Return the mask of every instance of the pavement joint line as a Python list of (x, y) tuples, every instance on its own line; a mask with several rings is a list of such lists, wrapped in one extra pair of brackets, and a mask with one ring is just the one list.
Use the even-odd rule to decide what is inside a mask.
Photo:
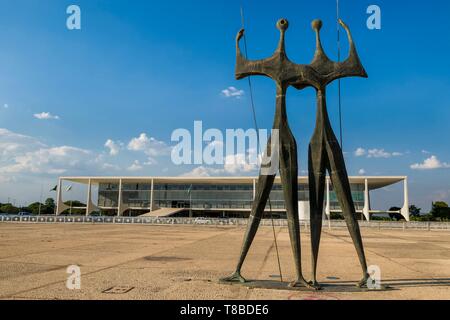
[[(50, 248), (46, 243), (40, 248), (39, 238), (56, 239), (56, 244), (66, 243), (68, 253), (62, 247), (59, 252), (13, 259), (26, 261), (19, 270), (14, 270), (14, 265), (9, 266), (8, 261), (0, 262), (0, 269), (6, 272), (0, 283), (4, 295), (18, 294), (9, 299), (75, 299), (110, 299), (99, 293), (109, 285), (142, 284), (138, 291), (124, 299), (142, 298), (161, 299), (178, 297), (196, 299), (212, 298), (241, 299), (284, 299), (289, 298), (289, 292), (284, 290), (277, 293), (270, 290), (229, 288), (225, 290), (213, 280), (231, 270), (236, 247), (244, 231), (239, 228), (224, 229), (208, 228), (179, 229), (168, 226), (161, 233), (154, 228), (147, 230), (139, 228), (125, 228), (120, 242), (118, 228), (112, 231), (114, 237), (108, 237), (104, 242), (96, 241), (96, 228), (83, 228), (83, 233), (76, 232), (79, 228), (70, 226), (62, 236), (58, 225), (48, 229), (37, 226), (34, 233), (21, 228), (4, 230), (9, 245), (4, 247), (6, 255), (21, 246), (19, 239), (24, 236), (39, 244), (31, 250)], [(383, 282), (396, 289), (383, 295), (376, 293), (369, 293), (365, 296), (349, 293), (339, 293), (333, 298), (342, 299), (423, 299), (432, 296), (437, 299), (448, 299), (450, 292), (450, 257), (435, 244), (450, 248), (450, 239), (443, 233), (433, 234), (413, 230), (406, 232), (368, 231), (366, 248), (371, 256), (389, 270)], [(83, 264), (87, 277), (81, 292), (65, 290), (65, 273), (59, 270), (51, 271), (43, 266), (49, 263), (64, 264), (74, 257), (89, 264), (93, 262), (98, 266)], [(268, 249), (274, 240), (268, 237), (268, 229), (263, 227), (255, 241), (256, 248), (248, 262), (248, 270), (259, 270), (261, 277), (275, 268)], [(353, 257), (353, 247), (347, 229), (324, 232), (325, 247), (342, 252), (348, 259)], [(280, 241), (286, 277), (294, 276), (294, 271), (286, 259), (290, 255), (289, 236), (287, 230), (281, 228), (276, 236)], [(188, 257), (196, 263), (166, 263), (166, 270), (157, 268), (159, 264), (149, 264), (139, 258), (144, 256), (177, 257)], [(78, 236), (91, 242), (94, 246), (70, 249)], [(338, 262), (346, 276), (338, 281), (352, 283), (352, 268), (348, 269), (343, 262)], [(309, 295), (294, 295), (292, 299), (322, 299), (328, 296), (313, 292)], [(333, 263), (341, 259), (339, 255), (331, 255), (326, 264), (327, 273), (333, 271)], [(26, 265), (38, 264), (42, 262), (39, 273)], [(185, 277), (195, 282), (192, 287), (182, 282)], [(406, 266), (424, 270), (424, 276)], [(47, 287), (48, 283), (59, 279), (59, 284)], [(409, 255), (401, 253), (409, 246), (412, 250)], [(209, 256), (212, 245), (217, 248), (215, 253)], [(135, 240), (127, 242), (128, 236), (136, 235)], [(227, 255), (218, 255), (218, 251), (226, 250)], [(46, 288), (38, 290), (31, 288), (40, 286)], [(153, 276), (162, 280), (154, 282)], [(102, 273), (100, 269), (111, 269)], [(121, 250), (128, 247), (133, 250)], [(194, 236), (196, 232), (202, 237)], [(95, 252), (103, 252), (100, 256)]]
[[(13, 255), (5, 257), (0, 258), (0, 262), (5, 259), (8, 259), (16, 257), (26, 256), (30, 255), (46, 253), (58, 250), (64, 249), (64, 247), (60, 248), (54, 248), (48, 249), (41, 251), (34, 252), (22, 254)], [(70, 248), (66, 248), (66, 250), (71, 250), (85, 247), (90, 248), (91, 245), (92, 247), (92, 243), (85, 243), (87, 244), (82, 244)], [(110, 243), (113, 238), (114, 237), (110, 237), (107, 239), (101, 240), (96, 243)], [(123, 239), (121, 237), (117, 237), (118, 241)], [(103, 232), (108, 234), (108, 232), (107, 231)], [(231, 227), (230, 230), (232, 230)]]
[(49, 267), (66, 267), (66, 265), (52, 264), (41, 263), (31, 262), (16, 261), (12, 260), (8, 260), (6, 261), (0, 261), (0, 263), (6, 262), (11, 263), (23, 264), (28, 265), (48, 266)]
[[(14, 298), (16, 295), (25, 294), (25, 293), (40, 289), (60, 283), (62, 281), (53, 281), (55, 282), (48, 283), (40, 286), (25, 290), (22, 290), (11, 294), (5, 295), (0, 295), (0, 299)], [(200, 239), (187, 243), (177, 246), (171, 247), (171, 248), (156, 252), (150, 255), (151, 256), (160, 254), (167, 251), (174, 250), (172, 249), (183, 247), (197, 242), (202, 241), (223, 235), (223, 233), (219, 233), (205, 238)], [(142, 259), (140, 256), (139, 258), (128, 260), (115, 265), (110, 266), (103, 268), (84, 274), (83, 276), (88, 276), (96, 273), (115, 268), (122, 265)], [(226, 232), (233, 231), (231, 229)]]
[[(274, 250), (275, 246), (275, 241), (272, 241), (271, 245), (268, 249), (266, 253), (263, 261), (258, 271), (258, 275), (262, 273), (262, 271), (266, 265), (269, 257), (269, 254)], [(252, 289), (250, 287), (249, 290), (246, 290), (245, 297), (244, 299), (247, 300), (252, 293)], [(278, 242), (278, 237), (281, 232), (285, 227), (279, 227), (279, 229), (277, 233), (276, 234), (276, 238)], [(267, 232), (273, 232), (272, 230), (268, 230)]]

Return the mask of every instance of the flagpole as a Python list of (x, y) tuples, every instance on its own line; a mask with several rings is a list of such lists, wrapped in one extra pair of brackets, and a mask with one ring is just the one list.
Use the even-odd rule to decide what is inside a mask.
[(42, 200), (43, 188), (43, 184), (41, 183), (40, 197), (39, 201), (38, 216), (42, 215), (41, 214), (41, 204)]
[(192, 183), (188, 191), (189, 193), (189, 199), (190, 201), (189, 206), (190, 210), (189, 215), (190, 218), (193, 218), (192, 209), (192, 186), (193, 188)]

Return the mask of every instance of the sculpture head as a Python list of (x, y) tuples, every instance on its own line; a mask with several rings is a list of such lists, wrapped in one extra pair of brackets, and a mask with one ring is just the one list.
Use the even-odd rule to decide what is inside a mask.
[(289, 23), (287, 19), (283, 18), (282, 18), (277, 22), (276, 26), (277, 28), (280, 32), (280, 38), (278, 46), (277, 51), (278, 52), (284, 55), (285, 53), (285, 33), (289, 26)]
[(280, 31), (284, 31), (288, 29), (289, 25), (289, 23), (287, 19), (283, 18), (281, 18), (277, 23), (276, 25), (277, 27)]

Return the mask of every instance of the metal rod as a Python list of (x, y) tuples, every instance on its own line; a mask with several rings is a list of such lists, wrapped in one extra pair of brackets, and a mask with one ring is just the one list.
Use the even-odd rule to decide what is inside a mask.
[[(342, 114), (341, 93), (341, 81), (342, 80), (338, 79), (338, 99), (339, 117), (339, 121), (340, 141), (341, 149), (343, 149), (343, 135), (342, 118)], [(338, 62), (342, 61), (341, 60), (341, 55), (340, 36), (340, 28), (339, 21), (340, 17), (339, 4), (339, 0), (336, 0), (336, 7), (337, 27), (337, 44)]]
[[(260, 141), (259, 130), (257, 122), (256, 111), (253, 95), (253, 89), (251, 79), (251, 77), (248, 77), (248, 83), (250, 95), (251, 106), (253, 117), (254, 124), (257, 135), (257, 141), (260, 151), (262, 148)], [(272, 206), (270, 196), (268, 200), (269, 206), (270, 217), (271, 221), (275, 247), (276, 251), (277, 259), (280, 277), (280, 281), (283, 282), (283, 278), (282, 273), (279, 253), (276, 233), (274, 223), (272, 211)], [(245, 28), (245, 23), (243, 7), (242, 4), (240, 10), (241, 16), (241, 20), (242, 28)], [(248, 58), (247, 44), (246, 37), (245, 33), (243, 38), (244, 42), (244, 50), (246, 58)]]

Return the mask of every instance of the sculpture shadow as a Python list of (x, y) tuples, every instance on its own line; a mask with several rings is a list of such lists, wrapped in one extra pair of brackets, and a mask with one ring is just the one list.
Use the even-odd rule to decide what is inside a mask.
[[(442, 286), (450, 286), (450, 278), (435, 278), (431, 279), (386, 279), (382, 281), (382, 289), (377, 289), (359, 288), (355, 286), (355, 281), (329, 281), (321, 282), (322, 289), (318, 292), (374, 292), (387, 291), (400, 290), (407, 287), (419, 287)], [(289, 282), (282, 282), (278, 280), (249, 280), (248, 282), (240, 283), (220, 282), (221, 284), (245, 286), (249, 288), (258, 289), (285, 290), (311, 292), (311, 288), (301, 287), (294, 287), (296, 288), (289, 287)]]
[(303, 287), (289, 287), (290, 282), (283, 282), (275, 280), (250, 280), (244, 283), (233, 282), (235, 283), (220, 281), (221, 284), (233, 285), (237, 285), (242, 286), (253, 289), (285, 290), (293, 291), (308, 292), (336, 292), (334, 293), (343, 292), (349, 293), (352, 292), (364, 292), (381, 291), (385, 291), (398, 290), (393, 287), (383, 285), (381, 289), (375, 289), (361, 288), (356, 286), (354, 281), (350, 283), (351, 282), (321, 282), (321, 290), (315, 290), (311, 288)]

